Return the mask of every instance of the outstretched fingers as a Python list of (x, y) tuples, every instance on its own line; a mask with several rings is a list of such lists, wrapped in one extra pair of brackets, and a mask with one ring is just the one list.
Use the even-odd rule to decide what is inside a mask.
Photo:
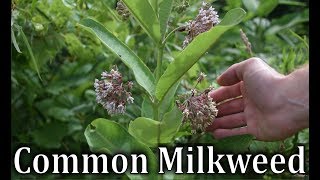
[(234, 98), (241, 95), (241, 84), (244, 82), (240, 82), (236, 84), (231, 86), (227, 86), (219, 87), (218, 89), (214, 90), (212, 90), (209, 94), (209, 95), (212, 99), (218, 103), (219, 102), (232, 98)]
[(216, 117), (220, 117), (237, 113), (243, 112), (244, 110), (244, 102), (243, 98), (237, 98), (223, 103), (217, 106), (218, 112), (218, 116)]
[(261, 60), (261, 59), (253, 57), (247, 60), (243, 61), (239, 63), (234, 64), (228, 68), (225, 72), (220, 75), (217, 80), (218, 84), (222, 86), (229, 86), (237, 83), (243, 80), (244, 75), (246, 72), (250, 72), (250, 69), (255, 69)]
[(207, 131), (214, 131), (217, 129), (229, 129), (241, 127), (246, 125), (246, 123), (245, 116), (243, 112), (239, 113), (226, 116), (220, 117), (221, 118), (216, 118), (211, 125), (207, 127)]
[(213, 132), (212, 131), (213, 136), (217, 139), (220, 139), (232, 136), (240, 135), (249, 134), (248, 131), (248, 127), (245, 126), (245, 127), (236, 128), (232, 129), (218, 129)]

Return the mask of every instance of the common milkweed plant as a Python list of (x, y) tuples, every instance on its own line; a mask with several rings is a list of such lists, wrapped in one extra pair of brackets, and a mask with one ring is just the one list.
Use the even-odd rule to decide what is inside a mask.
[[(187, 22), (185, 26), (176, 28), (170, 31), (167, 25), (171, 11), (173, 8), (173, 0), (123, 0), (117, 3), (117, 7), (118, 13), (123, 15), (123, 17), (133, 16), (147, 34), (152, 39), (156, 53), (155, 57), (157, 65), (155, 69), (150, 69), (139, 56), (124, 43), (120, 41), (117, 37), (100, 23), (92, 19), (83, 19), (80, 23), (81, 26), (90, 31), (106, 46), (113, 52), (118, 55), (122, 62), (133, 72), (135, 79), (133, 82), (123, 82), (122, 79), (123, 72), (119, 72), (116, 67), (105, 71), (93, 82), (97, 97), (97, 103), (101, 104), (108, 112), (110, 115), (124, 113), (127, 105), (134, 102), (130, 92), (132, 86), (138, 85), (142, 87), (148, 98), (144, 103), (148, 103), (152, 108), (152, 118), (148, 117), (140, 117), (131, 120), (128, 129), (124, 128), (116, 122), (102, 118), (92, 121), (88, 126), (85, 132), (85, 136), (92, 151), (102, 151), (112, 154), (120, 152), (129, 154), (132, 152), (142, 152), (148, 156), (149, 160), (150, 176), (155, 176), (156, 169), (156, 157), (152, 149), (160, 144), (171, 143), (182, 122), (190, 122), (193, 134), (196, 130), (202, 130), (209, 125), (218, 113), (214, 104), (207, 94), (210, 89), (200, 92), (192, 90), (191, 95), (183, 102), (176, 102), (174, 97), (182, 77), (218, 39), (222, 34), (234, 26), (241, 22), (245, 15), (245, 11), (240, 8), (233, 9), (226, 13), (224, 17), (220, 18), (218, 14), (210, 4), (203, 2), (198, 14), (194, 19)], [(167, 39), (177, 31), (186, 31), (187, 35), (181, 45), (183, 49), (163, 71), (163, 56)], [(204, 74), (201, 74), (198, 79), (199, 83), (204, 78)], [(136, 175), (128, 174), (130, 178)]]

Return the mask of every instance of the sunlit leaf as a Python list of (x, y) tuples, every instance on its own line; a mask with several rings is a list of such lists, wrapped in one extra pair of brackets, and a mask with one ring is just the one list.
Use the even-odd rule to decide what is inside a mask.
[(162, 121), (156, 121), (152, 119), (143, 117), (140, 117), (130, 122), (128, 132), (129, 130), (129, 133), (142, 142), (151, 147), (156, 147), (158, 144), (158, 140), (160, 144), (171, 143), (172, 139), (178, 130), (180, 126), (182, 118), (182, 114), (175, 106), (171, 111), (165, 114)]
[(156, 13), (153, 8), (148, 1), (149, 0), (122, 0), (139, 23), (149, 36), (153, 39), (156, 44), (158, 44), (161, 38), (160, 29), (160, 25), (159, 20)]

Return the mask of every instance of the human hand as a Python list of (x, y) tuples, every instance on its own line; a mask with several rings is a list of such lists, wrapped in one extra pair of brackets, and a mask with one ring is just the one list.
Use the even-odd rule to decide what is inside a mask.
[[(218, 110), (218, 116), (214, 121), (206, 130), (213, 133), (214, 137), (218, 139), (230, 136), (246, 134), (250, 134), (254, 136), (259, 140), (269, 141), (282, 140), (309, 126), (309, 83), (308, 68), (294, 72), (287, 76), (281, 75), (269, 66), (259, 58), (251, 58), (247, 60), (233, 65), (226, 70), (222, 75), (218, 77), (217, 82), (221, 87), (208, 93), (220, 105), (217, 106)], [(235, 99), (227, 101), (230, 97)]]

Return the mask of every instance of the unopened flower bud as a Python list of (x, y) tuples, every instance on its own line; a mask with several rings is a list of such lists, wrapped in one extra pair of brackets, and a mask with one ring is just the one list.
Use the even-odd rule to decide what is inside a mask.
[(198, 78), (197, 77), (197, 82), (200, 83), (202, 82), (207, 75), (202, 72), (201, 72)]
[(121, 16), (123, 20), (127, 20), (131, 14), (125, 4), (120, 0), (117, 2), (116, 10), (120, 16)]

